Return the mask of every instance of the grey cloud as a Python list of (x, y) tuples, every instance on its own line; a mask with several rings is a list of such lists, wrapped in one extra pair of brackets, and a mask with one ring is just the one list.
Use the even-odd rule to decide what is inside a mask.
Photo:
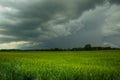
[(120, 0), (107, 0), (111, 3), (120, 4)]
[[(53, 39), (46, 41), (45, 40), (44, 47), (46, 48), (50, 48), (48, 47), (52, 48), (60, 46), (58, 47), (62, 48), (64, 47), (66, 48), (70, 48), (83, 46), (88, 43), (90, 43), (95, 46), (100, 46), (101, 44), (101, 46), (106, 43), (107, 43), (107, 46), (118, 47), (120, 47), (119, 43), (120, 43), (119, 41), (120, 37), (119, 38), (120, 34), (120, 33), (118, 33), (120, 27), (115, 25), (118, 24), (119, 24), (120, 20), (119, 20), (119, 10), (118, 9), (120, 8), (119, 6), (110, 6), (107, 2), (105, 5), (96, 7), (94, 10), (90, 10), (85, 12), (81, 17), (78, 18), (80, 19), (75, 20), (74, 23), (77, 24), (76, 22), (79, 22), (79, 25), (77, 26), (83, 26), (83, 27), (71, 35), (70, 35), (66, 37), (53, 38)], [(109, 33), (106, 33), (110, 35), (104, 36), (107, 31), (108, 30), (116, 32), (116, 34), (109, 32), (111, 33), (107, 32)], [(75, 26), (71, 24), (71, 26), (72, 26), (76, 27)], [(107, 25), (106, 27), (106, 24), (109, 24), (109, 26)], [(114, 10), (118, 10), (117, 12)], [(112, 23), (111, 21), (112, 19)], [(109, 46), (108, 44), (109, 42)]]
[[(96, 7), (96, 9), (87, 11), (76, 20), (75, 20), (70, 23), (69, 24), (77, 29), (77, 31), (75, 30), (76, 31), (72, 34), (66, 37), (64, 37), (54, 38), (45, 42), (45, 46), (43, 47), (47, 48), (52, 47), (50, 48), (57, 47), (59, 46), (61, 48), (65, 47), (66, 48), (70, 48), (83, 46), (84, 45), (90, 43), (95, 46), (101, 45), (103, 41), (102, 40), (103, 35), (101, 30), (104, 23), (106, 18), (105, 16), (105, 12), (108, 8), (107, 4), (105, 7)], [(77, 27), (74, 26), (76, 25)], [(73, 28), (72, 30), (74, 30)], [(48, 44), (50, 45), (47, 45)]]
[[(45, 47), (51, 47), (50, 45), (53, 44), (52, 47), (66, 47), (66, 48), (70, 46), (73, 47), (75, 46), (76, 47), (83, 44), (88, 43), (95, 42), (92, 40), (98, 40), (93, 44), (97, 44), (97, 41), (99, 41), (98, 43), (99, 45), (102, 41), (101, 40), (102, 36), (101, 27), (104, 23), (104, 21), (106, 17), (104, 11), (105, 13), (106, 9), (107, 8), (99, 10), (99, 8), (95, 8), (99, 5), (99, 6), (103, 6), (105, 1), (106, 0), (62, 0), (58, 1), (54, 0), (36, 0), (32, 1), (26, 0), (1, 0), (0, 3), (0, 7), (1, 5), (4, 9), (5, 7), (7, 8), (5, 12), (1, 13), (3, 12), (1, 10), (0, 16), (2, 16), (2, 18), (0, 24), (0, 29), (5, 29), (5, 31), (0, 31), (0, 34), (13, 36), (16, 38), (10, 39), (2, 38), (0, 42), (1, 43), (5, 42), (18, 41), (27, 41), (33, 43), (39, 43), (30, 48)], [(110, 0), (110, 4), (120, 2), (116, 0), (114, 1)], [(99, 34), (98, 35), (94, 35), (94, 34), (98, 33), (99, 31)], [(93, 37), (90, 39), (88, 38), (93, 35)], [(69, 40), (69, 41), (66, 40), (70, 39)], [(7, 11), (10, 10), (12, 11)], [(74, 42), (76, 43), (71, 43)], [(63, 43), (66, 43), (66, 45), (65, 44)], [(94, 11), (95, 9), (95, 13)]]

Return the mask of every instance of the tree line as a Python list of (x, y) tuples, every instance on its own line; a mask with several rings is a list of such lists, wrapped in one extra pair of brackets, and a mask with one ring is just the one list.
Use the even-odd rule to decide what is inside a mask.
[(10, 51), (8, 52), (13, 51), (89, 51), (102, 50), (120, 50), (120, 48), (104, 47), (92, 47), (91, 44), (87, 44), (83, 47), (77, 48), (69, 48), (67, 49), (57, 48), (43, 49), (23, 49), (25, 50), (21, 49), (2, 49), (0, 50), (1, 52), (4, 51)]

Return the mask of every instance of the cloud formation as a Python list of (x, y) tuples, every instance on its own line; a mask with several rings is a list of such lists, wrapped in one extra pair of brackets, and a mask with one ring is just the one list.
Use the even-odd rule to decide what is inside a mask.
[[(119, 18), (120, 12), (120, 4), (119, 6), (120, 1), (118, 0), (59, 0), (61, 1), (53, 0), (35, 0), (31, 1), (27, 0), (0, 0), (0, 44), (3, 45), (5, 44), (6, 46), (0, 46), (0, 48), (7, 48), (7, 43), (8, 45), (12, 43), (20, 43), (22, 44), (13, 44), (17, 46), (13, 47), (14, 48), (38, 48), (56, 48), (54, 47), (65, 48), (80, 47), (85, 44), (90, 43), (96, 46), (99, 45), (103, 45), (104, 43), (108, 43), (119, 46), (117, 47), (120, 47), (120, 42), (118, 41), (120, 38), (120, 26), (119, 21), (120, 23), (120, 16)], [(25, 44), (21, 43), (21, 42), (25, 42)], [(114, 42), (116, 41), (119, 42), (119, 43)]]

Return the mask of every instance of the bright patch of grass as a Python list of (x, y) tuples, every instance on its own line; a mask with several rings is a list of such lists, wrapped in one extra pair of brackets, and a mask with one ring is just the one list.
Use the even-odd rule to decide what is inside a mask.
[(80, 51), (74, 52), (76, 51), (71, 52), (67, 51), (65, 52), (0, 52), (0, 80), (120, 80), (120, 51), (84, 51), (78, 52)]

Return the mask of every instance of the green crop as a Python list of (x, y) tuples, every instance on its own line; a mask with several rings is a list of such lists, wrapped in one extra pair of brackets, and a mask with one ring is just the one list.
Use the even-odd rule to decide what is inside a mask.
[(54, 52), (50, 51), (42, 52), (36, 52), (33, 51), (29, 52), (0, 52), (0, 80), (120, 80), (120, 51), (62, 51)]

